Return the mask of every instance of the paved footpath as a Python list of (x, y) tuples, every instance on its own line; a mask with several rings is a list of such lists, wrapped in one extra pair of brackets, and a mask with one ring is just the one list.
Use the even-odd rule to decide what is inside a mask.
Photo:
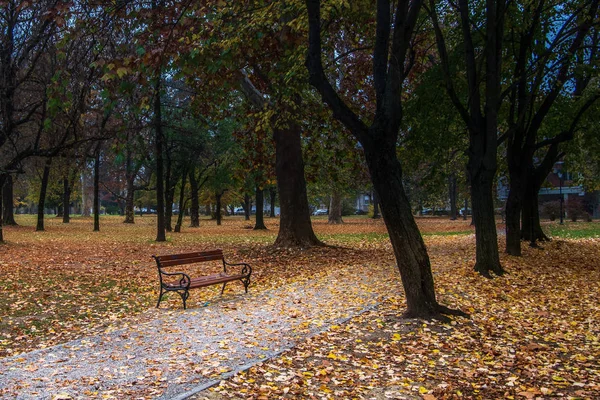
[(304, 339), (356, 315), (377, 304), (392, 290), (400, 290), (397, 272), (390, 266), (377, 271), (355, 267), (351, 270), (339, 271), (256, 294), (239, 294), (239, 287), (232, 287), (225, 296), (204, 307), (186, 310), (176, 309), (149, 311), (154, 317), (142, 323), (107, 330), (102, 334), (27, 353), (0, 359), (0, 399), (84, 399), (97, 398), (136, 399), (184, 399), (242, 370), (281, 353)]

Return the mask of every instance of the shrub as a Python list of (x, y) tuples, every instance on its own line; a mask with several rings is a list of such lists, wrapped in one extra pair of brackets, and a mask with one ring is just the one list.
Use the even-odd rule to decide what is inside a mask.
[(580, 218), (582, 218), (589, 214), (586, 211), (582, 201), (576, 197), (575, 199), (571, 198), (568, 203), (566, 209), (567, 207), (567, 212), (571, 220), (575, 222)]
[(546, 202), (542, 204), (541, 209), (541, 213), (552, 221), (555, 221), (556, 219), (560, 214), (560, 201), (549, 201), (551, 202)]

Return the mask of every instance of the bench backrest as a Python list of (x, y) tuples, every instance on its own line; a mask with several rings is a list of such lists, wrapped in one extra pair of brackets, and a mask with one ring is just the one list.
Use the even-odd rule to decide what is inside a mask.
[(224, 260), (223, 251), (219, 249), (207, 251), (179, 254), (156, 256), (153, 255), (154, 259), (156, 260), (159, 267), (167, 267), (171, 266), (195, 263), (218, 260)]

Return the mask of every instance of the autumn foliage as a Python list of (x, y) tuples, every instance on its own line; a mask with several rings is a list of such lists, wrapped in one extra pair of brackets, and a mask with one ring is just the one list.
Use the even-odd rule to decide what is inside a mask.
[[(207, 220), (200, 229), (187, 229), (163, 243), (153, 243), (154, 217), (144, 215), (134, 226), (121, 224), (120, 218), (106, 217), (103, 232), (91, 232), (91, 219), (77, 218), (68, 226), (50, 218), (45, 232), (34, 232), (32, 219), (19, 218), (19, 227), (9, 227), (11, 241), (3, 246), (0, 261), (1, 284), (0, 353), (3, 358), (89, 335), (114, 327), (143, 321), (171, 312), (180, 312), (181, 305), (178, 296), (170, 296), (159, 311), (154, 309), (157, 293), (157, 272), (150, 255), (223, 248), (229, 259), (249, 261), (256, 272), (249, 293), (261, 293), (290, 284), (307, 285), (323, 280), (357, 316), (328, 327), (321, 333), (300, 342), (299, 346), (231, 378), (212, 390), (227, 398), (234, 395), (244, 398), (338, 398), (361, 397), (445, 399), (538, 398), (562, 397), (591, 399), (600, 397), (600, 311), (599, 238), (555, 239), (540, 249), (524, 248), (524, 257), (502, 257), (508, 275), (485, 281), (474, 272), (474, 236), (469, 221), (450, 221), (426, 217), (418, 221), (431, 257), (440, 302), (470, 312), (471, 319), (457, 318), (451, 323), (399, 319), (405, 305), (391, 247), (382, 222), (364, 218), (347, 218), (346, 225), (328, 225), (326, 219), (313, 220), (317, 237), (334, 246), (303, 251), (272, 248), (278, 219), (267, 219), (268, 231), (252, 231), (242, 217), (229, 217), (220, 228)], [(308, 327), (317, 325), (319, 317), (309, 313), (311, 303), (334, 300), (298, 297), (299, 307), (294, 317)], [(216, 287), (193, 291), (188, 305), (193, 308), (222, 301)], [(360, 290), (371, 292), (374, 304), (348, 295), (358, 288), (353, 284), (359, 276), (375, 278), (378, 283)], [(243, 297), (241, 288), (231, 287), (223, 299)], [(262, 304), (245, 303), (250, 311)]]

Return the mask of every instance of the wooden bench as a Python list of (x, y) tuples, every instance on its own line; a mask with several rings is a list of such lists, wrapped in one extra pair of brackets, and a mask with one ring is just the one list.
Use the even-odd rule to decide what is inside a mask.
[[(152, 255), (156, 262), (158, 269), (160, 284), (160, 292), (157, 307), (158, 309), (163, 296), (169, 292), (177, 292), (181, 297), (183, 301), (183, 306), (186, 310), (186, 302), (189, 296), (189, 290), (223, 283), (221, 294), (223, 294), (226, 284), (231, 281), (240, 280), (244, 286), (245, 292), (247, 293), (252, 270), (249, 264), (243, 263), (231, 264), (226, 262), (222, 250), (218, 249), (209, 251), (167, 255), (159, 256)], [(183, 272), (167, 272), (165, 268), (181, 265), (192, 264), (205, 262), (219, 260), (223, 262), (223, 272), (209, 275), (191, 278), (189, 275)], [(236, 271), (232, 273), (228, 268), (231, 267), (236, 267)]]

